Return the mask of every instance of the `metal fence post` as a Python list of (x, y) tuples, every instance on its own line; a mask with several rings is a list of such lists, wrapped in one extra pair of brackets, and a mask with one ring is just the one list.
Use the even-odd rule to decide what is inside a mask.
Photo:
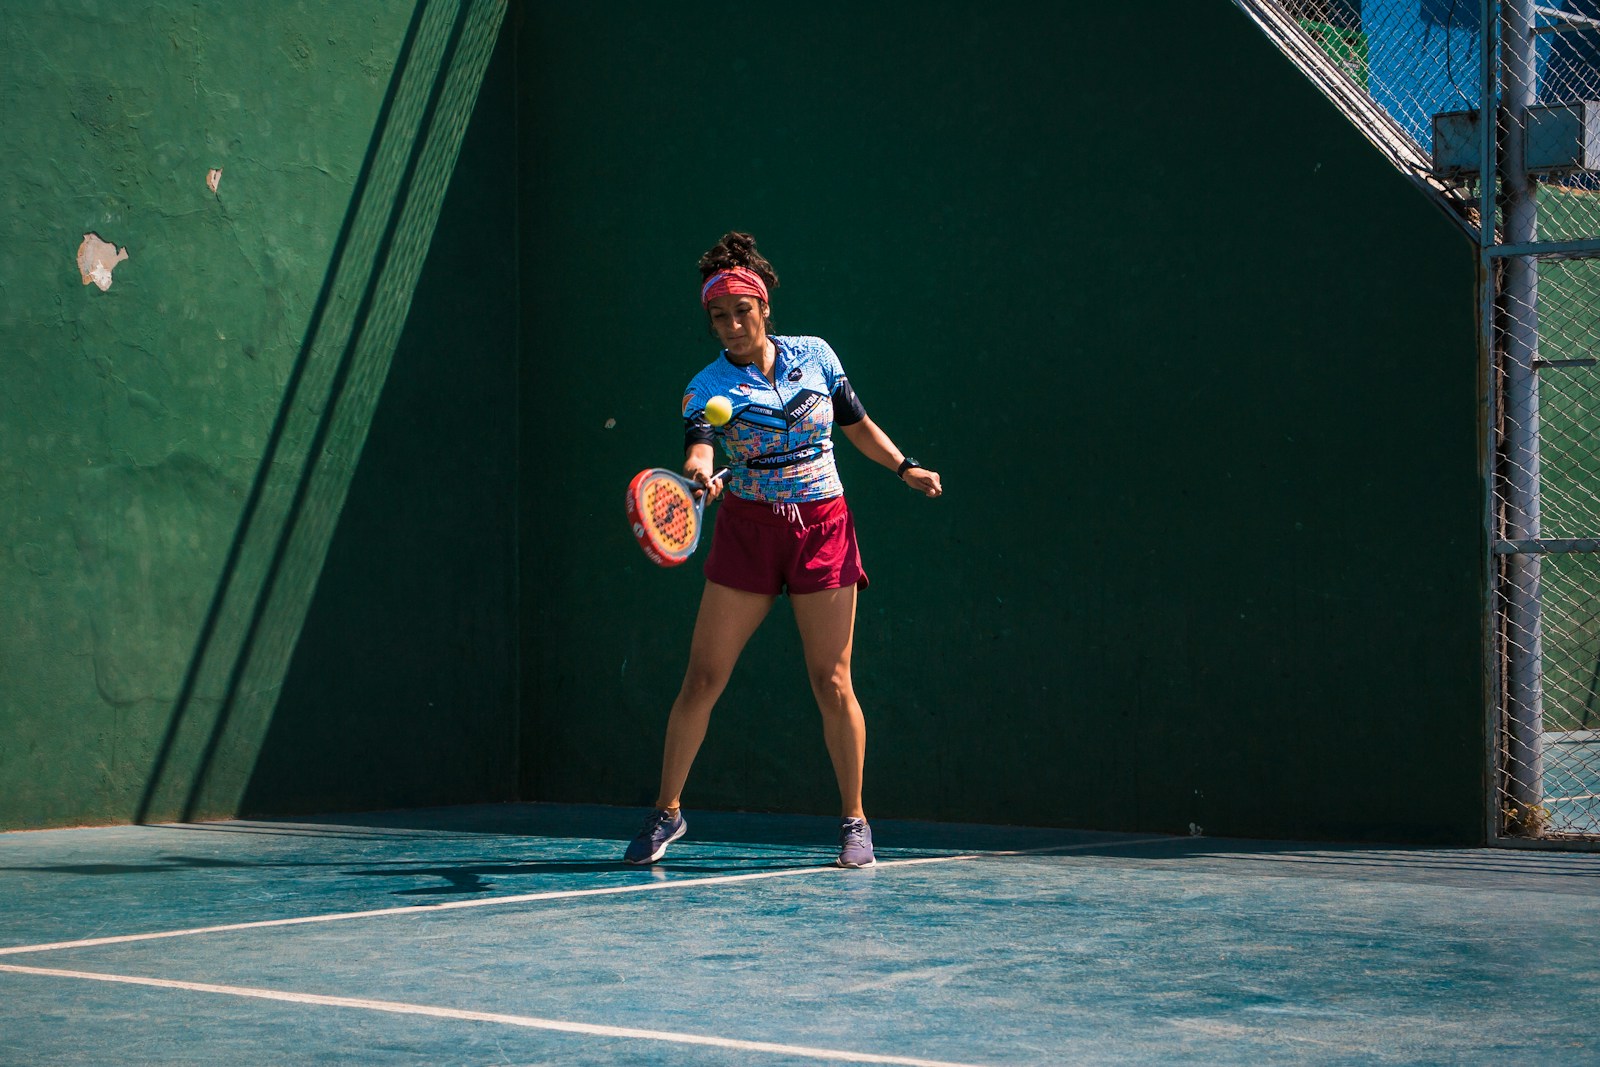
[[(1503, 439), (1504, 535), (1507, 540), (1522, 541), (1540, 538), (1540, 424), (1538, 380), (1535, 365), (1538, 352), (1538, 261), (1533, 255), (1505, 256), (1497, 311), (1503, 348), (1505, 429)], [(1537, 834), (1543, 811), (1543, 707), (1541, 589), (1541, 561), (1538, 553), (1512, 553), (1505, 559), (1507, 685), (1506, 758), (1507, 821), (1520, 832)], [(1538, 220), (1537, 188), (1529, 174), (1525, 153), (1528, 109), (1535, 103), (1537, 85), (1533, 0), (1507, 0), (1502, 4), (1500, 92), (1497, 127), (1500, 139), (1499, 180), (1504, 245), (1525, 246), (1537, 240)]]

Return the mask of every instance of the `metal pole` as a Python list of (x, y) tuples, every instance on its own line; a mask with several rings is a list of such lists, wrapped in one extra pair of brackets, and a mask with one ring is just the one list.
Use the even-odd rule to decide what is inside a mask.
[[(1483, 429), (1485, 448), (1484, 530), (1491, 545), (1504, 536), (1498, 521), (1499, 393), (1496, 312), (1498, 262), (1491, 256), (1496, 247), (1496, 126), (1485, 117), (1494, 114), (1498, 0), (1479, 0), (1479, 74), (1478, 97), (1479, 171), (1477, 241), (1480, 249), (1478, 307), (1480, 382), (1484, 398)], [(1502, 560), (1489, 553), (1485, 561), (1485, 585), (1489, 597), (1484, 615), (1486, 670), (1486, 774), (1485, 823), (1490, 841), (1502, 838), (1505, 832), (1501, 795), (1505, 679), (1500, 601)]]
[[(1503, 257), (1496, 319), (1500, 325), (1505, 379), (1502, 473), (1505, 496), (1504, 539), (1514, 541), (1540, 538), (1539, 394), (1535, 362), (1538, 350), (1537, 260), (1527, 255)], [(1541, 563), (1538, 554), (1509, 554), (1505, 571), (1506, 619), (1505, 632), (1507, 672), (1506, 781), (1509, 799), (1508, 828), (1524, 834), (1538, 834), (1543, 824)], [(1537, 240), (1536, 186), (1526, 169), (1526, 112), (1536, 101), (1536, 63), (1533, 0), (1503, 0), (1500, 26), (1501, 66), (1497, 129), (1500, 137), (1499, 180), (1504, 245), (1527, 245)]]

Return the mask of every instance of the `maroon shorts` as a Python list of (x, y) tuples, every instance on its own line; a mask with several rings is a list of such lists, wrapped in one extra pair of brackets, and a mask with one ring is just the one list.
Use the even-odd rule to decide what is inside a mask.
[(738, 590), (767, 595), (804, 594), (854, 585), (864, 590), (868, 585), (850, 512), (842, 496), (809, 503), (771, 505), (726, 494), (721, 498), (704, 573), (709, 580)]

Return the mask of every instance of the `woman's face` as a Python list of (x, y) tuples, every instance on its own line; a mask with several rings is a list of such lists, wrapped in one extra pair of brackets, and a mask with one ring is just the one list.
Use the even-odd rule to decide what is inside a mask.
[(736, 362), (750, 362), (763, 353), (767, 339), (766, 316), (758, 299), (747, 295), (724, 295), (712, 298), (707, 307), (713, 331), (729, 354)]

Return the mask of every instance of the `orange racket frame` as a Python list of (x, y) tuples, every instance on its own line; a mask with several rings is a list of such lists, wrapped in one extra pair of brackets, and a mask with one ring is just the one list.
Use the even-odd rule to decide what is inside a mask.
[[(663, 468), (651, 468), (640, 471), (629, 484), (626, 495), (626, 511), (630, 527), (640, 547), (651, 561), (661, 566), (676, 566), (691, 557), (696, 550), (704, 524), (705, 490), (698, 483)], [(728, 474), (725, 467), (712, 476), (712, 482)]]

